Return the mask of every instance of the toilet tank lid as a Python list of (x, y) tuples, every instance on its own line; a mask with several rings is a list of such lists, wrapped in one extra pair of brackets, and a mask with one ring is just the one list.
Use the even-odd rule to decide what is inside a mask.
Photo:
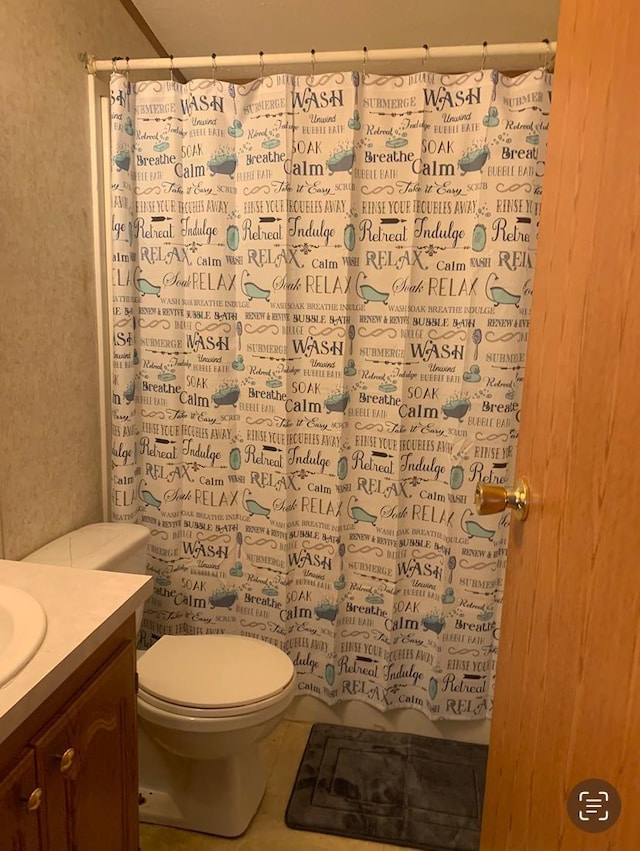
[(73, 567), (84, 569), (108, 569), (111, 564), (128, 556), (131, 552), (145, 544), (150, 535), (146, 528), (136, 524), (103, 522), (88, 525), (68, 533), (43, 546), (23, 559), (28, 562)]
[(167, 702), (197, 708), (233, 708), (263, 701), (281, 692), (290, 682), (295, 672), (293, 664), (288, 656), (272, 644), (250, 637), (222, 634), (163, 636), (138, 660), (137, 670), (141, 689)]

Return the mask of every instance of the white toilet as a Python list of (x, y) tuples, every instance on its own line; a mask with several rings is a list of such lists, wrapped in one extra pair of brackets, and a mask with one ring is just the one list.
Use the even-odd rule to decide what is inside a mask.
[[(140, 820), (229, 837), (240, 835), (248, 826), (264, 795), (266, 777), (257, 745), (277, 726), (294, 697), (295, 669), (288, 655), (269, 643), (243, 636), (215, 634), (209, 635), (164, 636), (138, 658), (138, 694), (140, 777)], [(97, 523), (82, 528), (57, 539), (26, 557), (25, 561), (122, 572), (145, 573), (148, 530), (141, 526), (121, 523)], [(139, 628), (142, 612), (138, 612), (136, 624)]]

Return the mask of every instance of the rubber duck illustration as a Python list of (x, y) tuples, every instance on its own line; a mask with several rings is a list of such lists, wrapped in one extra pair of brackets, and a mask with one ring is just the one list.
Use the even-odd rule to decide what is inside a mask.
[(489, 107), (487, 115), (483, 117), (483, 125), (487, 127), (494, 127), (499, 125), (498, 109), (494, 106)]
[(470, 366), (469, 371), (463, 373), (463, 379), (465, 382), (474, 383), (481, 381), (481, 377), (479, 367), (476, 363)]
[(234, 138), (240, 138), (244, 133), (241, 122), (236, 118), (233, 122), (231, 126), (228, 130), (228, 134)]

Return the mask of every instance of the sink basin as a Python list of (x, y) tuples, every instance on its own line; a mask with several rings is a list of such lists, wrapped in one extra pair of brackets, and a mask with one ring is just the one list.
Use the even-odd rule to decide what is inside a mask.
[(9, 680), (25, 666), (39, 648), (45, 636), (47, 624), (45, 613), (40, 603), (30, 594), (22, 590), (5, 585), (0, 585), (0, 687)]

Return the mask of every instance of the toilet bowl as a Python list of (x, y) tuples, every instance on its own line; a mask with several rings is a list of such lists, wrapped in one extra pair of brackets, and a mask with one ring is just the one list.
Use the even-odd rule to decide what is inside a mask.
[(295, 687), (294, 667), (290, 659), (276, 647), (265, 642), (241, 636), (215, 634), (191, 636), (163, 636), (138, 660), (138, 710), (140, 725), (141, 765), (140, 791), (142, 799), (140, 814), (142, 820), (231, 837), (241, 834), (248, 826), (260, 803), (267, 786), (258, 745), (278, 724), (293, 699)]
[[(162, 636), (147, 652), (138, 652), (138, 687), (140, 820), (229, 837), (238, 836), (246, 830), (261, 801), (266, 785), (266, 779), (258, 744), (276, 727), (293, 699), (295, 690), (295, 669), (288, 656), (268, 642), (235, 634)], [(145, 573), (148, 531), (140, 526), (118, 523), (99, 523), (71, 532), (26, 557), (26, 561), (80, 568)], [(139, 628), (142, 612), (135, 618)]]

